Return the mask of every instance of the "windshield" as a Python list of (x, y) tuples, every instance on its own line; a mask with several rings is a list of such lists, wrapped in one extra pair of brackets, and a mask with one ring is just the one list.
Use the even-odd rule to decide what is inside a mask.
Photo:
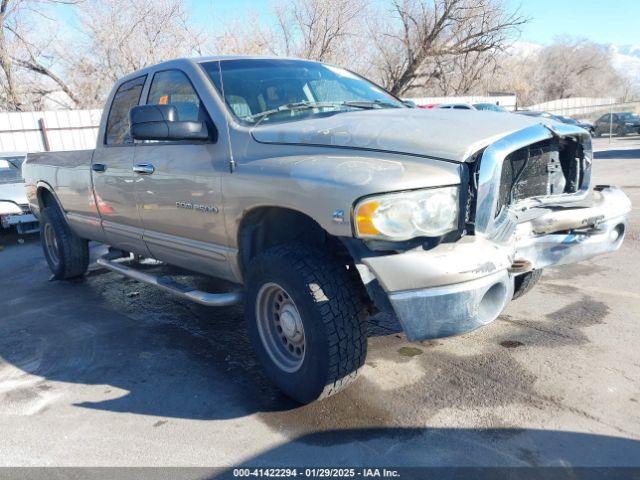
[(25, 157), (23, 156), (17, 156), (13, 157), (0, 157), (0, 184), (23, 182), (22, 178), (21, 167)]
[(359, 76), (341, 68), (308, 61), (271, 59), (247, 59), (202, 63), (203, 67), (233, 114), (243, 123), (249, 125), (297, 120), (314, 116), (330, 115), (355, 109), (408, 108), (400, 100)]

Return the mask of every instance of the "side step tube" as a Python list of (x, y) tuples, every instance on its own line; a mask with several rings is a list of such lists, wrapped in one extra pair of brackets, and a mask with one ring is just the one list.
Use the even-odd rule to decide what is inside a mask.
[(191, 287), (180, 284), (167, 277), (160, 277), (144, 273), (122, 264), (111, 261), (108, 258), (102, 257), (97, 260), (97, 264), (110, 270), (141, 282), (149, 284), (170, 292), (185, 299), (207, 306), (227, 306), (240, 303), (242, 299), (242, 295), (240, 291), (224, 293), (210, 293), (194, 289)]

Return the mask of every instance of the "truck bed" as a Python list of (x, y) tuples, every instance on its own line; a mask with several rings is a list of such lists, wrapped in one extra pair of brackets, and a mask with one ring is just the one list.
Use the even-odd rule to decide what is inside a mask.
[[(81, 150), (77, 151), (46, 152), (29, 154), (23, 165), (23, 175), (25, 179), (29, 203), (33, 212), (39, 214), (40, 205), (36, 192), (38, 187), (43, 186), (53, 192), (63, 210), (72, 229), (85, 238), (96, 238), (96, 232), (101, 232), (100, 219), (92, 189), (91, 163), (94, 150)], [(93, 235), (86, 235), (89, 231)]]

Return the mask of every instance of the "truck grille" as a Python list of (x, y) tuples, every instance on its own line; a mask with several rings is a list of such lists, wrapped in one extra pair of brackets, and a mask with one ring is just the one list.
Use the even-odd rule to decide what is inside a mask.
[(507, 156), (502, 166), (501, 177), (496, 215), (501, 211), (502, 207), (532, 197), (552, 195), (577, 191), (576, 167), (576, 144), (562, 145), (555, 139), (548, 139), (517, 150)]

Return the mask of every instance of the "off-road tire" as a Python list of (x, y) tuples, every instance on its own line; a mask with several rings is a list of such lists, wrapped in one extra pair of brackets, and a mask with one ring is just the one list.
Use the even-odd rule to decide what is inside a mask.
[(538, 268), (537, 270), (533, 270), (524, 274), (519, 275), (514, 278), (514, 293), (512, 299), (516, 299), (521, 297), (530, 291), (538, 282), (541, 277), (543, 270)]
[[(365, 293), (355, 269), (347, 269), (344, 263), (337, 260), (326, 252), (298, 243), (273, 247), (253, 259), (248, 268), (246, 277), (245, 316), (250, 339), (268, 378), (286, 395), (301, 403), (308, 403), (335, 394), (355, 380), (359, 369), (365, 362), (367, 349)], [(293, 372), (284, 371), (272, 360), (261, 338), (258, 323), (258, 293), (262, 287), (271, 284), (276, 284), (284, 289), (295, 303), (304, 329), (305, 343), (305, 353), (298, 370)]]
[[(53, 274), (53, 279), (69, 279), (81, 276), (85, 274), (88, 268), (89, 262), (89, 252), (88, 241), (77, 236), (70, 228), (66, 222), (63, 215), (57, 206), (50, 206), (42, 209), (40, 223), (40, 234), (45, 258)], [(51, 236), (51, 232), (54, 236), (57, 244), (57, 256), (52, 254), (47, 244), (47, 235)], [(49, 234), (46, 229), (50, 229)]]

